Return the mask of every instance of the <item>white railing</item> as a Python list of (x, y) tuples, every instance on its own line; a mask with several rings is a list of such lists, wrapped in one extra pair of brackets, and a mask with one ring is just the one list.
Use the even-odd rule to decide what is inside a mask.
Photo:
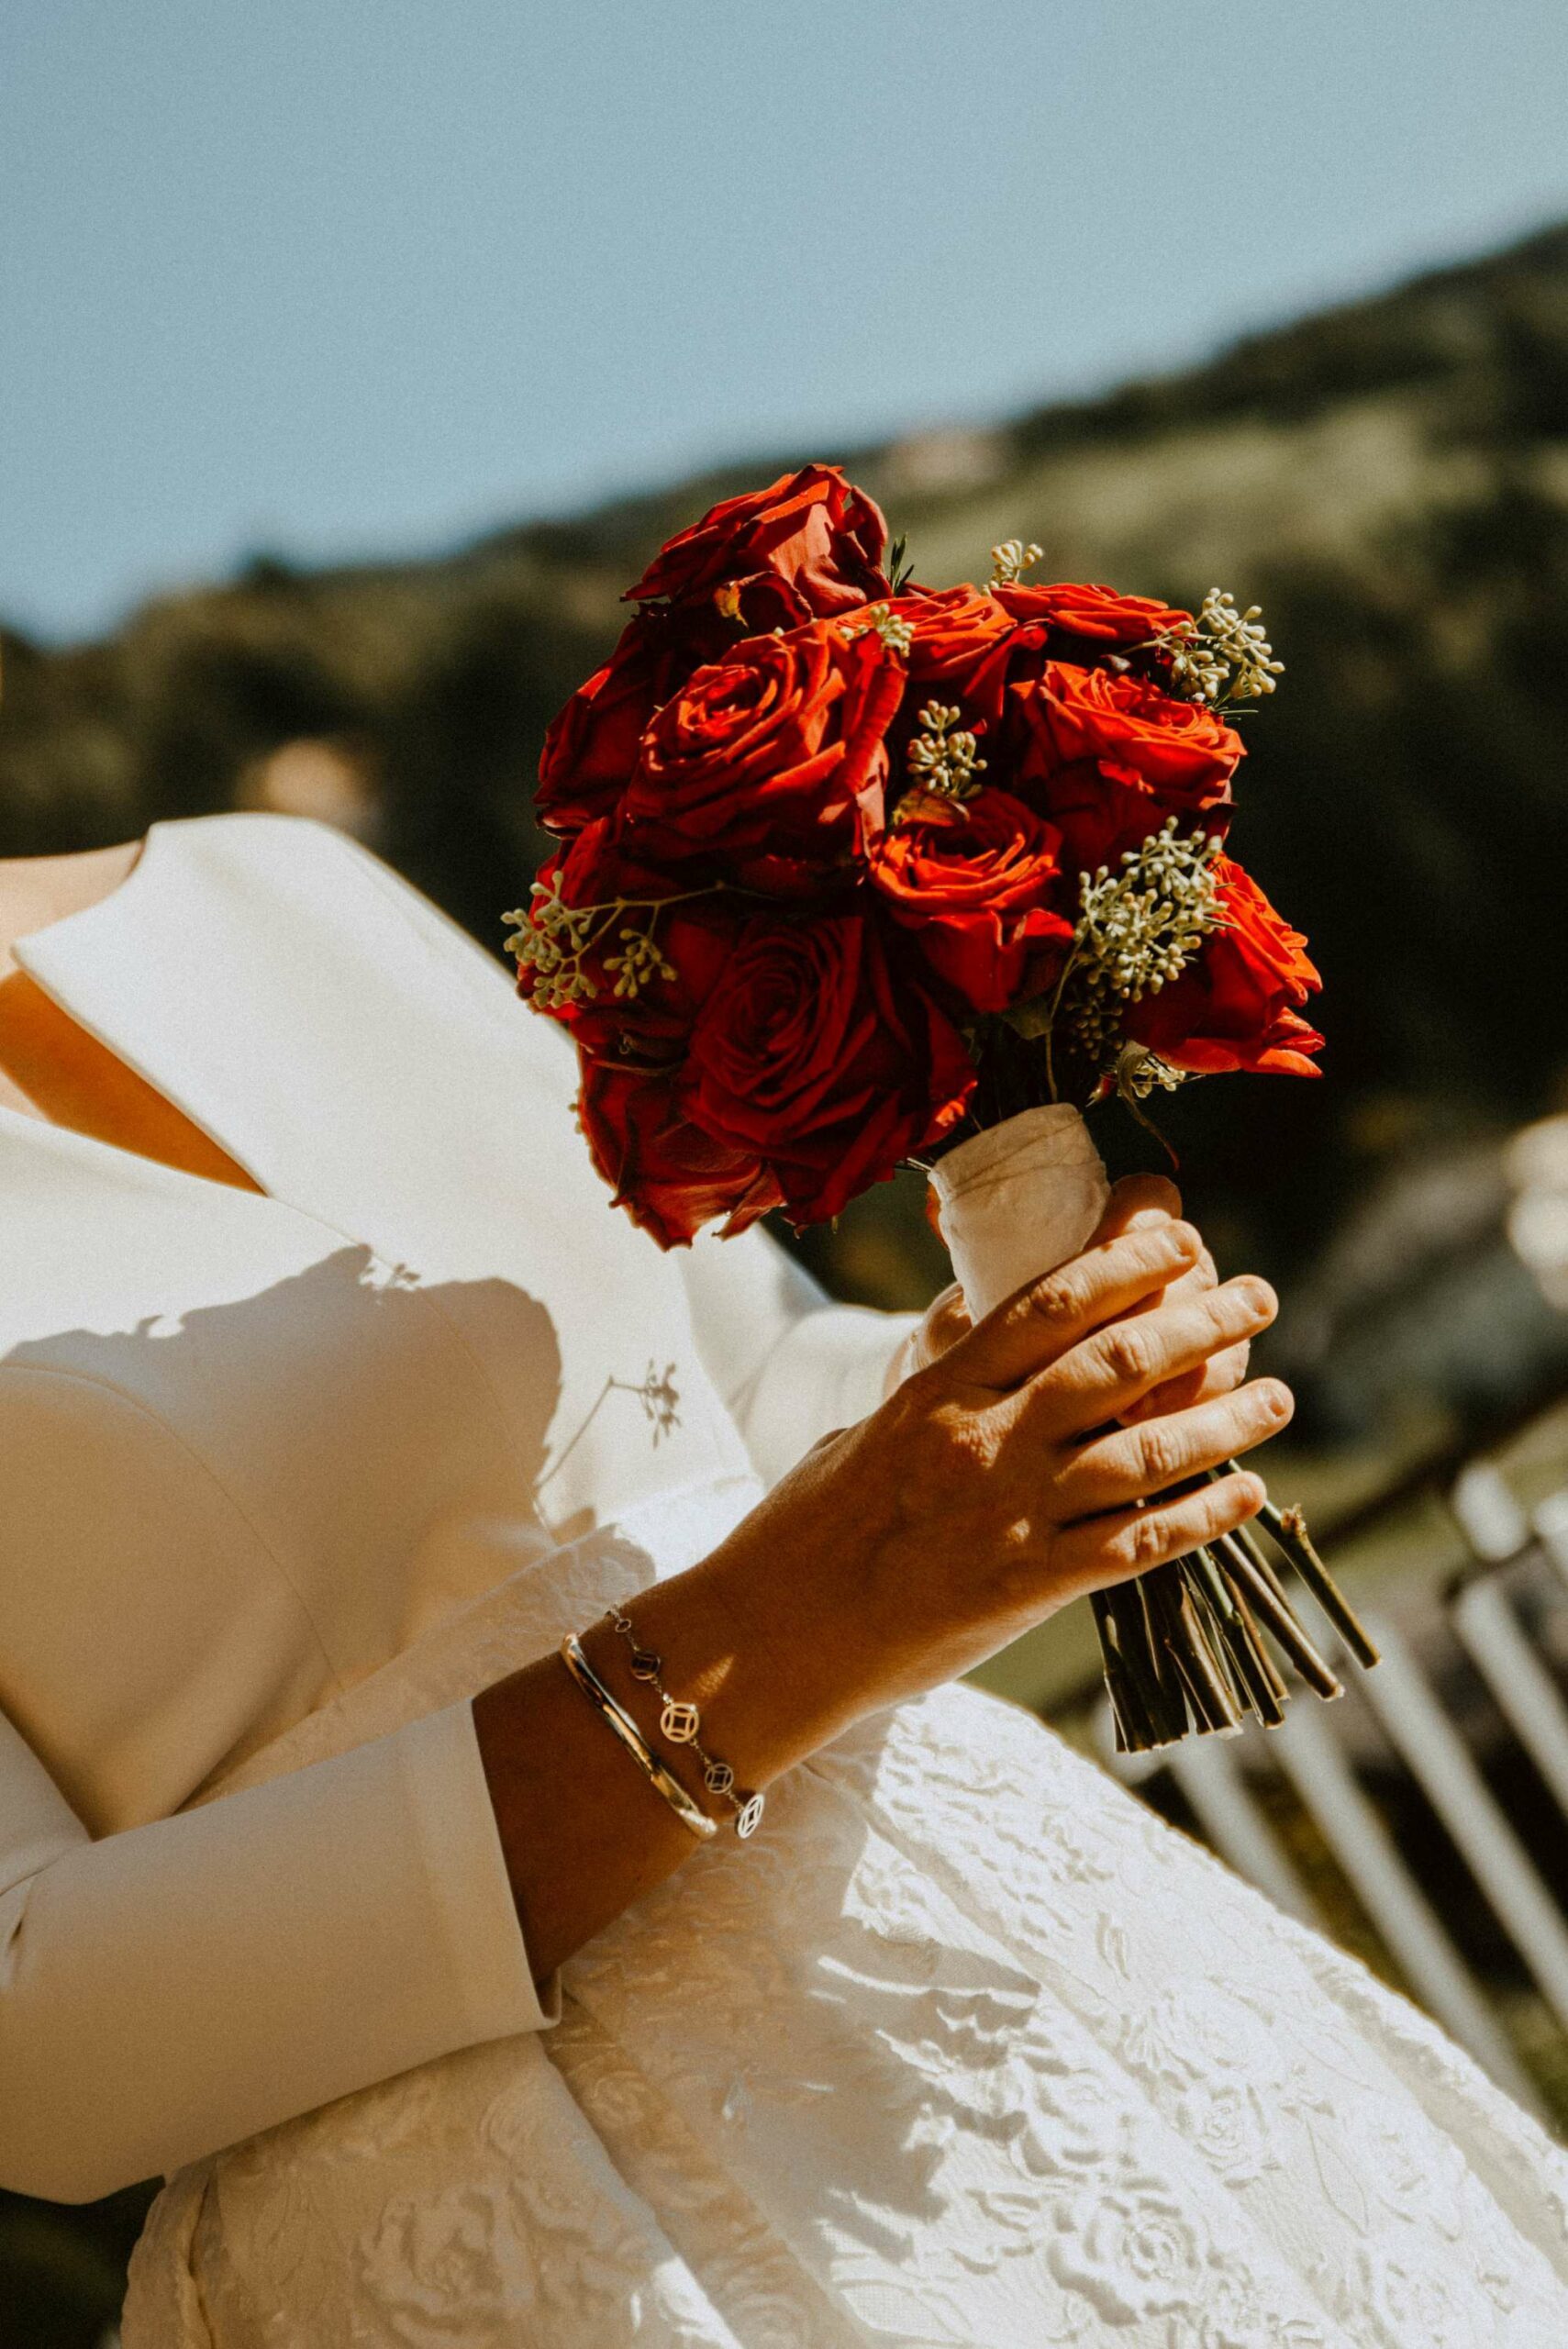
[(1568, 1920), (1519, 1827), (1488, 1784), (1462, 1727), (1441, 1699), (1442, 1676), (1419, 1660), (1451, 1641), (1479, 1675), (1511, 1738), (1529, 1760), (1568, 1839), (1568, 1704), (1539, 1640), (1520, 1617), (1518, 1593), (1527, 1590), (1538, 1622), (1557, 1616), (1568, 1634), (1568, 1487), (1528, 1519), (1496, 1470), (1481, 1462), (1465, 1469), (1447, 1497), (1470, 1553), (1470, 1565), (1411, 1631), (1382, 1618), (1367, 1622), (1383, 1657), (1374, 1672), (1352, 1675), (1359, 1711), (1297, 1695), (1283, 1728), (1265, 1732), (1254, 1724), (1236, 1739), (1194, 1738), (1153, 1756), (1116, 1756), (1106, 1714), (1098, 1731), (1102, 1756), (1127, 1783), (1146, 1787), (1167, 1772), (1207, 1841), (1229, 1864), (1289, 1912), (1321, 1928), (1320, 1907), (1274, 1826), (1270, 1794), (1284, 1780), (1411, 1993), (1515, 2099), (1548, 2117), (1541, 2094), (1520, 2062), (1488, 1986), (1466, 1956), (1434, 1890), (1392, 1830), (1351, 1753), (1351, 1731), (1364, 1753), (1369, 1733), (1382, 1770), (1402, 1771), (1429, 1806), (1568, 2048)]

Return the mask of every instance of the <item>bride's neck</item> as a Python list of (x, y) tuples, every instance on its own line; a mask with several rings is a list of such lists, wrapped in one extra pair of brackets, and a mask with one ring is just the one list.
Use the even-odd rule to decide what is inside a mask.
[(137, 841), (107, 848), (59, 855), (0, 859), (0, 977), (16, 967), (12, 950), (17, 941), (91, 906), (111, 894), (128, 875), (139, 857), (143, 842)]

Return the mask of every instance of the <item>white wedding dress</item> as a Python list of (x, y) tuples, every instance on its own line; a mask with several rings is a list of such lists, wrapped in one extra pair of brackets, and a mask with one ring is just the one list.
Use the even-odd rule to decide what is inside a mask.
[[(155, 2157), (172, 2170), (134, 2261), (125, 2349), (1561, 2349), (1568, 2342), (1568, 2160), (1432, 2026), (1358, 1965), (1275, 1910), (1034, 1721), (961, 1687), (865, 1723), (772, 1788), (762, 1834), (744, 1847), (725, 1835), (562, 1969), (557, 1992), (537, 1998), (506, 1902), (465, 1699), (519, 1662), (705, 1553), (773, 1472), (873, 1392), (896, 1327), (819, 1305), (758, 1237), (662, 1259), (606, 1210), (569, 1119), (570, 1067), (502, 975), (382, 868), (335, 836), (280, 818), (158, 827), (129, 884), (93, 912), (39, 934), (26, 965), (83, 1022), (171, 1094), (258, 1178), (265, 1198), (0, 1117), (0, 1443), (31, 1546), (0, 1558), (18, 1626), (0, 1694), (19, 1733), (0, 1791), (34, 1839), (10, 1837), (0, 1890), (0, 2089), (100, 2114), (120, 2167)], [(157, 1423), (176, 1452), (114, 1452), (95, 1420), (107, 1393)], [(28, 2160), (70, 2162), (45, 2118)], [(62, 1514), (76, 1530), (69, 1556), (43, 1557)], [(67, 1246), (98, 1218), (87, 1274)]]

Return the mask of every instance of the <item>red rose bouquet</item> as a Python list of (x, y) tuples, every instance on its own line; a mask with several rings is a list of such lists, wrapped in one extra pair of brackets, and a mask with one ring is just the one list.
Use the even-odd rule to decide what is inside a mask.
[[(1318, 980), (1301, 940), (1224, 848), (1242, 743), (1229, 718), (1280, 674), (1259, 618), (1214, 590), (1196, 615), (1095, 585), (1028, 584), (1040, 550), (1011, 541), (994, 550), (989, 584), (931, 591), (909, 580), (875, 506), (834, 468), (816, 465), (719, 506), (665, 546), (628, 596), (637, 608), (611, 658), (571, 699), (548, 732), (537, 812), (562, 840), (511, 922), (521, 993), (571, 1032), (581, 1057), (583, 1130), (617, 1203), (667, 1248), (716, 1219), (731, 1234), (776, 1208), (797, 1225), (828, 1217), (903, 1163), (929, 1171), (954, 1264), (974, 1314), (1082, 1246), (1104, 1205), (1105, 1178), (1081, 1112), (1112, 1096), (1133, 1108), (1195, 1075), (1241, 1070), (1311, 1074), (1321, 1040), (1303, 1014)], [(1250, 1529), (1095, 1600), (1120, 1742), (1131, 1749), (1281, 1714), (1286, 1687), (1261, 1627), (1325, 1696), (1338, 1684), (1290, 1609), (1269, 1551)], [(1290, 1511), (1263, 1520), (1362, 1661), (1373, 1653)]]

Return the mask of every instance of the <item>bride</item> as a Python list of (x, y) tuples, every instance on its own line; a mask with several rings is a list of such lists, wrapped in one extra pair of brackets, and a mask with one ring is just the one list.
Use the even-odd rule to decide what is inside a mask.
[[(1243, 1363), (1273, 1303), (1258, 1280), (1216, 1282), (1167, 1186), (1124, 1185), (1088, 1251), (971, 1329), (951, 1301), (916, 1323), (829, 1305), (761, 1233), (669, 1258), (610, 1213), (573, 1126), (571, 1059), (482, 952), (362, 849), (307, 822), (241, 815), (156, 825), (143, 847), (0, 866), (0, 2183), (67, 2200), (167, 2175), (132, 2270), (126, 2349), (545, 2344), (545, 2349), (833, 2349), (862, 2343), (1152, 2349), (1543, 2349), (1568, 2340), (1568, 2161), (1426, 2021), (1012, 1709), (953, 1679), (1058, 1607), (1248, 1518), (1261, 1486), (1242, 1472), (1174, 1499), (1149, 1499), (1274, 1431), (1289, 1397)], [(733, 1833), (739, 1807), (767, 1790), (758, 1831)]]

